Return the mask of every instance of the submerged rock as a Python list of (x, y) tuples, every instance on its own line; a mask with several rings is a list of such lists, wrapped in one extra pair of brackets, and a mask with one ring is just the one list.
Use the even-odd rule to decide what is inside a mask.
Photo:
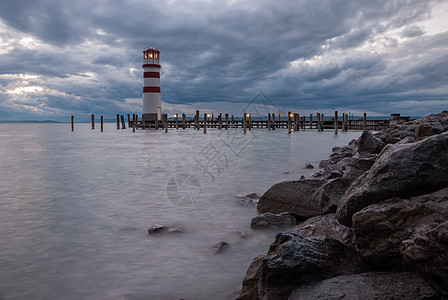
[(402, 299), (406, 300), (429, 299), (437, 299), (438, 295), (422, 278), (415, 273), (411, 272), (396, 273), (386, 272), (371, 272), (359, 274), (339, 276), (321, 281), (305, 284), (295, 289), (288, 299), (291, 300), (337, 299)]
[(153, 225), (148, 229), (148, 234), (151, 235), (166, 233), (181, 233), (184, 231), (180, 228), (176, 227), (171, 228), (165, 225), (157, 224)]
[(211, 252), (214, 254), (222, 253), (222, 252), (230, 247), (230, 245), (229, 243), (225, 241), (222, 241), (216, 244), (211, 247)]
[(282, 213), (278, 214), (273, 214), (268, 212), (253, 218), (251, 221), (250, 227), (253, 229), (275, 229), (289, 227), (296, 225), (296, 221), (294, 217), (291, 213), (287, 212)]
[(251, 194), (243, 195), (236, 195), (237, 200), (237, 204), (241, 206), (252, 206), (257, 204), (261, 196), (255, 193), (249, 193)]

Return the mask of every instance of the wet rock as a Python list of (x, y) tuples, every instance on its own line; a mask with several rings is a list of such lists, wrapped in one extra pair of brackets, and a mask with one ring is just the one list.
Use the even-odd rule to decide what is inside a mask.
[(268, 212), (253, 218), (251, 221), (250, 227), (253, 229), (274, 229), (290, 227), (296, 225), (296, 221), (294, 217), (291, 213), (287, 212), (282, 213), (278, 214), (273, 214)]
[(356, 273), (360, 271), (356, 252), (333, 239), (325, 237), (316, 237), (310, 238), (304, 237), (295, 231), (287, 231), (277, 235), (275, 242), (273, 243), (265, 257), (259, 257), (250, 267), (252, 271), (250, 277), (245, 278), (246, 286), (243, 282), (243, 288), (244, 294), (253, 296), (250, 298), (238, 298), (241, 299), (285, 299), (290, 295), (294, 288), (302, 284), (310, 282), (329, 278), (341, 275), (346, 275)]
[(367, 265), (376, 270), (398, 270), (409, 269), (413, 266), (405, 263), (400, 252), (400, 248), (403, 241), (412, 237), (413, 234), (420, 226), (431, 223), (436, 225), (448, 220), (448, 187), (434, 193), (415, 197), (408, 199), (392, 198), (377, 204), (371, 205), (353, 215), (353, 226), (356, 238), (357, 247), (363, 261)]
[(257, 204), (261, 196), (255, 193), (250, 193), (252, 194), (242, 195), (238, 195), (236, 196), (237, 200), (237, 204), (241, 206), (252, 206)]
[(330, 181), (315, 179), (309, 179), (297, 181), (282, 182), (274, 185), (262, 196), (257, 206), (258, 211), (261, 213), (270, 212), (275, 214), (285, 212), (290, 212), (299, 217), (306, 218), (318, 215), (334, 212), (340, 199), (350, 184), (342, 178), (338, 178)]
[(448, 298), (448, 221), (440, 224), (435, 222), (426, 224), (417, 229), (413, 236), (409, 239), (403, 242), (401, 248), (401, 252), (405, 260), (413, 266), (429, 283), (433, 288), (445, 298)]
[(319, 170), (312, 175), (313, 178), (319, 178), (324, 176), (324, 171), (325, 170), (321, 169)]
[(314, 167), (312, 164), (308, 163), (306, 163), (304, 168), (311, 169), (315, 168)]
[(306, 237), (319, 236), (325, 236), (337, 240), (345, 245), (350, 248), (355, 249), (355, 238), (354, 233), (352, 228), (343, 225), (339, 223), (335, 217), (335, 214), (328, 214), (310, 218), (296, 226), (296, 230), (302, 235)]
[(221, 253), (230, 247), (230, 244), (225, 241), (222, 241), (216, 244), (211, 247), (211, 251), (214, 255), (215, 254)]
[(347, 157), (351, 157), (355, 148), (355, 145), (347, 145), (349, 146), (339, 147), (335, 147), (331, 150), (333, 151), (328, 161), (333, 164), (335, 164), (341, 160)]
[(148, 230), (148, 234), (151, 235), (153, 235), (165, 233), (181, 233), (184, 231), (180, 228), (176, 227), (171, 228), (165, 225), (158, 224), (154, 224), (156, 225), (152, 225)]
[(307, 178), (303, 175), (301, 175), (300, 180), (305, 180)]
[(319, 167), (319, 168), (324, 169), (331, 163), (327, 160), (322, 160), (321, 162), (320, 160)]
[(343, 276), (339, 276), (321, 281), (305, 284), (294, 290), (288, 299), (290, 300), (335, 299), (406, 299), (410, 300), (419, 299), (437, 299), (438, 295), (422, 278), (415, 273), (411, 272), (394, 273), (386, 272), (370, 272), (366, 273)]
[(336, 216), (339, 221), (345, 225), (351, 226), (353, 214), (368, 206), (392, 197), (399, 197), (406, 198), (429, 193), (448, 186), (448, 133), (443, 133), (438, 135), (432, 136), (416, 143), (399, 145), (387, 145), (379, 155), (374, 164), (368, 172), (366, 172), (354, 182), (341, 200), (339, 204)]
[(375, 136), (369, 131), (364, 131), (360, 138), (359, 138), (357, 143), (358, 145), (358, 152), (360, 155), (360, 157), (368, 157), (372, 154), (376, 154), (380, 153), (383, 148), (384, 148), (385, 144), (381, 139)]
[(248, 237), (249, 235), (245, 232), (241, 231), (237, 231), (235, 232), (238, 237), (243, 239)]
[(242, 285), (242, 289), (239, 295), (234, 300), (251, 300), (260, 299), (258, 293), (258, 285), (261, 275), (263, 265), (263, 261), (266, 257), (266, 254), (262, 254), (254, 258), (247, 270)]
[(343, 175), (343, 171), (342, 166), (341, 166), (338, 164), (328, 164), (324, 172), (324, 178), (327, 180), (336, 178), (344, 176)]

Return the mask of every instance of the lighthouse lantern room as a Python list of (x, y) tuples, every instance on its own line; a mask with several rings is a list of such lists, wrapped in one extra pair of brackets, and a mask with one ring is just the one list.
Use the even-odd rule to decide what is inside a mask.
[(151, 47), (143, 50), (143, 66), (142, 64), (143, 72), (143, 113), (142, 118), (143, 123), (147, 124), (152, 123), (157, 127), (158, 120), (161, 120), (161, 101), (160, 78), (160, 51), (155, 48)]

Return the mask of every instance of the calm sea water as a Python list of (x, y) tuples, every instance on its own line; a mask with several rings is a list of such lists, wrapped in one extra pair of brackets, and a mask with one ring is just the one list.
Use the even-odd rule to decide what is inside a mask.
[[(308, 177), (317, 170), (303, 169), (306, 162), (316, 165), (330, 154), (333, 146), (347, 144), (350, 140), (359, 136), (360, 132), (339, 133), (336, 137), (332, 132), (300, 131), (288, 135), (286, 130), (251, 130), (244, 136), (241, 130), (208, 130), (207, 134), (192, 129), (163, 131), (149, 131), (115, 130), (115, 124), (105, 124), (105, 132), (90, 129), (90, 124), (76, 124), (75, 132), (70, 132), (70, 124), (0, 124), (0, 299), (232, 299), (237, 293), (252, 258), (266, 251), (276, 233), (253, 231), (249, 227), (251, 218), (257, 215), (255, 206), (240, 206), (234, 196), (253, 192), (262, 194), (275, 183), (286, 180), (297, 180), (302, 174)], [(147, 230), (154, 223), (183, 228), (184, 233), (149, 237)], [(230, 243), (230, 249), (214, 255), (209, 249), (221, 240)], [(240, 238), (236, 231), (246, 232), (247, 238)]]

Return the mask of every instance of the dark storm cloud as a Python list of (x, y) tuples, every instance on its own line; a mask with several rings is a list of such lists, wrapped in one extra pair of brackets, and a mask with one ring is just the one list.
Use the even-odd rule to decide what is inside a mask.
[[(412, 100), (420, 101), (429, 100), (447, 101), (447, 90), (444, 83), (447, 78), (446, 33), (430, 36), (417, 22), (430, 18), (431, 7), (439, 1), (342, 1), (283, 0), (279, 1), (57, 1), (52, 0), (28, 1), (17, 0), (0, 2), (0, 20), (6, 29), (0, 33), (0, 40), (11, 50), (0, 52), (0, 74), (7, 76), (0, 79), (0, 109), (16, 110), (18, 98), (30, 97), (31, 103), (39, 103), (42, 114), (65, 114), (71, 112), (106, 112), (112, 115), (123, 109), (139, 111), (140, 105), (127, 99), (141, 97), (141, 51), (150, 45), (160, 49), (162, 62), (162, 97), (164, 101), (175, 104), (224, 101), (241, 103), (250, 101), (259, 91), (265, 92), (281, 107), (294, 109), (357, 108), (388, 115), (390, 108), (376, 105), (380, 101), (395, 103)], [(6, 74), (33, 74), (39, 77), (27, 81), (26, 85), (43, 86), (45, 90), (34, 93), (10, 93), (20, 87), (19, 79)], [(28, 44), (22, 38), (35, 39)]]

